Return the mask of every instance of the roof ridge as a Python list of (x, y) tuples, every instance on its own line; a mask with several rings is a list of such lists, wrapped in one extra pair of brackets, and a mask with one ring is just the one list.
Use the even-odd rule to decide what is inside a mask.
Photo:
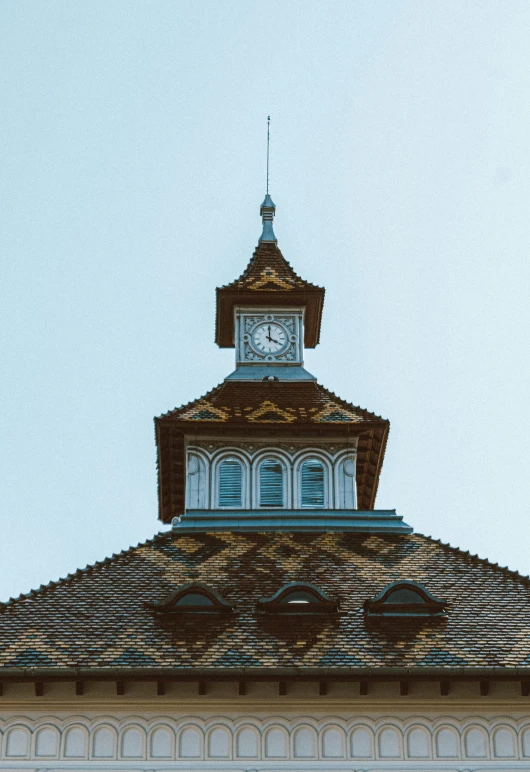
[(87, 564), (84, 568), (78, 568), (72, 573), (68, 572), (65, 576), (55, 580), (51, 580), (46, 584), (42, 584), (37, 588), (32, 589), (15, 597), (11, 597), (6, 601), (0, 603), (0, 613), (7, 608), (12, 607), (17, 603), (43, 595), (59, 586), (69, 585), (74, 579), (82, 575), (90, 574), (95, 570), (104, 566), (131, 553), (140, 548), (151, 545), (165, 537), (173, 535), (171, 531), (160, 531), (149, 539), (138, 543), (102, 559), (98, 560), (91, 564)]
[(436, 539), (429, 535), (421, 534), (416, 531), (414, 535), (434, 543), (438, 544), (443, 548), (467, 557), (473, 562), (477, 562), (486, 565), (491, 568), (495, 569), (503, 574), (512, 576), (514, 578), (521, 580), (527, 584), (530, 584), (530, 575), (522, 574), (517, 570), (511, 569), (507, 566), (500, 566), (499, 563), (494, 563), (487, 558), (480, 557), (479, 555), (452, 545), (448, 542), (444, 542), (440, 539)]

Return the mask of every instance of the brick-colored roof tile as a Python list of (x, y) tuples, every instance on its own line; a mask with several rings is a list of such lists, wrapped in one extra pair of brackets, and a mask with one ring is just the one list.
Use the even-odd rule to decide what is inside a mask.
[(321, 385), (313, 381), (290, 382), (282, 381), (243, 381), (227, 380), (220, 384), (203, 396), (187, 404), (166, 413), (157, 420), (170, 419), (189, 422), (214, 423), (302, 423), (311, 425), (317, 423), (330, 424), (355, 423), (359, 424), (377, 422), (386, 426), (388, 421), (365, 409), (341, 399)]
[(222, 290), (229, 289), (259, 291), (288, 291), (297, 289), (302, 290), (309, 288), (322, 290), (322, 288), (303, 279), (297, 274), (283, 255), (277, 245), (273, 243), (261, 242), (256, 249), (249, 263), (239, 278), (230, 283), (218, 289)]

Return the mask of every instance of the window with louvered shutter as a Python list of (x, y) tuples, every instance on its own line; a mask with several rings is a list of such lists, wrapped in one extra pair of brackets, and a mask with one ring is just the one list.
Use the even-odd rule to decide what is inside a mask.
[(230, 458), (221, 462), (219, 469), (219, 507), (224, 507), (228, 508), (232, 507), (236, 508), (242, 506), (243, 473), (242, 464), (236, 459)]
[(259, 477), (260, 490), (259, 495), (259, 505), (262, 507), (280, 507), (284, 506), (284, 481), (283, 468), (281, 463), (275, 459), (267, 459), (261, 463)]
[(319, 461), (315, 459), (309, 459), (302, 464), (301, 471), (301, 506), (315, 508), (324, 507), (325, 503), (325, 472), (323, 464)]

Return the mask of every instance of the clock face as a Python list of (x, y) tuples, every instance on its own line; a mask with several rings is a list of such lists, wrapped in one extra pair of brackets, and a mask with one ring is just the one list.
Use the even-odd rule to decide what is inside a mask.
[(255, 349), (262, 354), (273, 355), (280, 353), (287, 348), (289, 341), (287, 333), (283, 326), (275, 322), (267, 321), (258, 325), (254, 330), (252, 334), (252, 343)]
[(303, 309), (283, 309), (269, 314), (258, 308), (239, 309), (236, 318), (237, 330), (236, 341), (236, 360), (238, 364), (266, 364), (297, 365), (303, 362)]

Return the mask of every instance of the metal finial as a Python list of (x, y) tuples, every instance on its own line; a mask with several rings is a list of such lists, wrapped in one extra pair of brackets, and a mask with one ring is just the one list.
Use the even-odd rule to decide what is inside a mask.
[(269, 195), (269, 171), (270, 149), (270, 114), (267, 118), (267, 161), (266, 190), (266, 194)]
[(267, 168), (266, 191), (266, 195), (260, 209), (263, 224), (263, 228), (261, 236), (259, 240), (260, 243), (264, 242), (277, 243), (273, 228), (273, 223), (275, 212), (275, 206), (269, 194), (269, 174), (270, 128), (270, 115), (267, 120)]

